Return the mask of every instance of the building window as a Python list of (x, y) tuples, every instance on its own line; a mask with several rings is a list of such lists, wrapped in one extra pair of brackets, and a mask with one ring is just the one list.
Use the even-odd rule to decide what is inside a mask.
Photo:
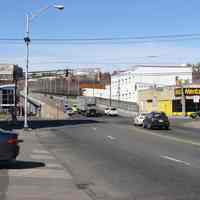
[(2, 90), (2, 104), (14, 104), (14, 90)]

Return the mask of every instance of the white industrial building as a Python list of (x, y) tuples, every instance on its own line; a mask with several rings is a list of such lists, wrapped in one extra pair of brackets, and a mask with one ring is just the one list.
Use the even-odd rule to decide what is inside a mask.
[(87, 96), (92, 96), (104, 98), (111, 98), (115, 100), (133, 102), (137, 102), (137, 94), (138, 90), (146, 89), (152, 87), (164, 86), (175, 85), (177, 79), (187, 80), (190, 84), (192, 81), (192, 68), (184, 66), (136, 66), (131, 69), (123, 71), (115, 72), (111, 77), (111, 88), (109, 84), (105, 89), (86, 89), (83, 94)]

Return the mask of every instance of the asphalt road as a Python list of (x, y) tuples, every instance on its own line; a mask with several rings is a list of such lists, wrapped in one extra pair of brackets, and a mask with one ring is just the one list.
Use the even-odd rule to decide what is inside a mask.
[(138, 127), (134, 127), (130, 119), (119, 117), (101, 117), (96, 119), (96, 123), (75, 124), (38, 131), (38, 135), (41, 143), (45, 145), (56, 157), (71, 173), (77, 186), (88, 194), (94, 199), (113, 200), (193, 200), (200, 200), (200, 138), (198, 129), (185, 129), (174, 127), (169, 131), (161, 130), (148, 130)]

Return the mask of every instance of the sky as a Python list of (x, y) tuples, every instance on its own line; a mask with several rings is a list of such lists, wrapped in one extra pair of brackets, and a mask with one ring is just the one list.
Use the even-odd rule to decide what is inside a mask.
[(70, 68), (91, 67), (100, 67), (105, 70), (114, 70), (129, 67), (136, 64), (159, 64), (168, 65), (190, 63), (195, 63), (200, 61), (200, 39), (195, 39), (176, 41), (148, 41), (138, 42), (126, 40), (112, 42), (108, 41), (79, 42), (75, 41), (55, 42), (34, 41), (34, 39), (64, 39), (80, 38), (84, 39), (91, 38), (114, 38), (152, 36), (182, 34), (200, 34), (200, 28), (199, 24), (200, 14), (199, 10), (200, 4), (199, 0), (131, 0), (58, 0), (54, 1), (50, 0), (7, 0), (1, 2), (0, 15), (0, 63), (15, 63), (23, 67), (25, 66), (26, 50), (24, 42), (6, 41), (1, 40), (6, 38), (13, 39), (23, 39), (25, 32), (25, 15), (28, 13), (34, 13), (48, 5), (59, 4), (63, 4), (66, 8), (61, 12), (52, 8), (34, 19), (31, 23), (31, 39), (33, 39), (30, 46), (30, 71), (37, 70), (44, 70)]

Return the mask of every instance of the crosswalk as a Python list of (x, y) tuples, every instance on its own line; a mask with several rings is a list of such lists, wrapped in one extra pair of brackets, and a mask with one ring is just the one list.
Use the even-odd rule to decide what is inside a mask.
[[(33, 149), (30, 155), (30, 159), (29, 161), (24, 161), (25, 168), (24, 166), (23, 168), (23, 162), (20, 170), (18, 169), (14, 169), (8, 170), (8, 173), (9, 177), (13, 177), (32, 178), (39, 178), (58, 179), (72, 179), (71, 175), (67, 172), (63, 166), (57, 162), (56, 158), (47, 151), (41, 148), (42, 149), (40, 149), (36, 148), (38, 149)], [(44, 163), (44, 165), (42, 166), (34, 167), (38, 165), (36, 164), (39, 163)], [(27, 162), (28, 165), (28, 162), (32, 163), (29, 165), (30, 166), (26, 168), (26, 162)], [(32, 164), (33, 167), (31, 167), (31, 164)]]

